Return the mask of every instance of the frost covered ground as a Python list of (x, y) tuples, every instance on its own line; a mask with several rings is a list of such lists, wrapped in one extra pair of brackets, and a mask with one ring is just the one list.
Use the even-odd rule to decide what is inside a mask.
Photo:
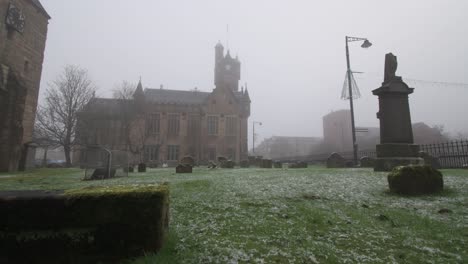
[(386, 173), (376, 173), (369, 169), (326, 169), (318, 166), (305, 169), (221, 169), (212, 170), (195, 168), (193, 174), (175, 174), (173, 169), (156, 169), (143, 174), (133, 174), (129, 177), (96, 182), (80, 182), (81, 171), (64, 171), (58, 175), (49, 175), (44, 172), (39, 175), (0, 175), (0, 189), (57, 189), (91, 185), (125, 184), (171, 182), (171, 214), (170, 233), (166, 246), (159, 255), (150, 255), (133, 261), (137, 263), (338, 263), (468, 263), (468, 171), (456, 170), (444, 170), (445, 192), (433, 196), (401, 197), (387, 192)]

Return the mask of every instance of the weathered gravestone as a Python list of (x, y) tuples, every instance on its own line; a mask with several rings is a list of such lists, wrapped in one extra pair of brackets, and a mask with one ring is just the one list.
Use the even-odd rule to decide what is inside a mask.
[(272, 160), (270, 159), (262, 159), (261, 162), (261, 166), (259, 167), (264, 168), (272, 168)]
[(176, 166), (176, 173), (192, 173), (193, 169), (191, 165), (185, 164), (178, 164), (180, 165)]
[(240, 165), (241, 168), (249, 168), (250, 164), (251, 163), (247, 160), (242, 160), (239, 165)]
[(430, 166), (400, 166), (394, 168), (388, 176), (389, 187), (391, 191), (399, 194), (410, 195), (429, 194), (443, 190), (443, 176), (441, 172), (434, 168)]
[(307, 168), (308, 166), (307, 162), (301, 161), (297, 162), (291, 163), (288, 165), (288, 168)]
[(408, 99), (408, 95), (413, 93), (414, 88), (410, 88), (400, 77), (395, 75), (397, 67), (397, 57), (391, 53), (387, 53), (385, 59), (385, 68), (384, 81), (381, 87), (372, 91), (374, 95), (378, 96), (379, 102), (379, 111), (376, 116), (380, 121), (380, 144), (376, 145), (377, 157), (374, 168), (375, 171), (389, 171), (398, 166), (405, 165), (420, 165), (424, 163), (423, 159), (418, 157), (419, 146), (414, 144), (409, 104)]
[(179, 162), (179, 164), (186, 165), (195, 166), (195, 159), (193, 157), (189, 156), (184, 156)]
[(435, 169), (440, 169), (441, 167), (439, 160), (439, 159), (430, 155), (426, 152), (422, 151), (419, 152), (419, 157), (420, 157), (424, 160), (424, 164), (430, 166)]
[(113, 178), (115, 177), (116, 169), (114, 168), (108, 169), (110, 168), (96, 168), (91, 176), (88, 180), (99, 180), (104, 179)]
[(360, 163), (360, 167), (367, 168), (374, 168), (375, 159), (367, 156), (363, 156), (362, 158), (361, 156)]
[(274, 168), (282, 168), (283, 166), (282, 162), (278, 161), (275, 161), (274, 164)]
[(326, 161), (327, 168), (342, 168), (346, 167), (346, 160), (339, 154), (335, 152), (334, 151), (327, 159), (327, 163)]
[(235, 162), (231, 160), (228, 160), (224, 161), (220, 164), (221, 168), (234, 168), (235, 164)]
[(144, 163), (139, 163), (138, 166), (138, 172), (146, 172), (146, 164)]

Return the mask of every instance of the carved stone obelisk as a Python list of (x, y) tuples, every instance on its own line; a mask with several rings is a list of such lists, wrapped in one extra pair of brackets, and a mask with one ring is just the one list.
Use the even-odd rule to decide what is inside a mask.
[(415, 164), (420, 165), (424, 164), (423, 159), (418, 157), (419, 146), (414, 144), (408, 96), (409, 94), (413, 93), (414, 89), (409, 87), (400, 77), (395, 75), (397, 67), (397, 57), (391, 53), (387, 53), (385, 59), (385, 70), (384, 81), (381, 87), (372, 91), (379, 99), (379, 111), (376, 116), (380, 121), (380, 144), (376, 145), (377, 157), (374, 168), (375, 171), (391, 171), (395, 166)]

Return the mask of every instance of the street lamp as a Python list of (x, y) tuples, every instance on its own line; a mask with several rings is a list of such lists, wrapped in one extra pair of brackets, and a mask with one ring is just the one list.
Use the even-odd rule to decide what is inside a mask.
[(347, 74), (348, 82), (350, 105), (351, 119), (352, 131), (353, 153), (353, 162), (356, 167), (358, 164), (358, 156), (357, 158), (358, 148), (356, 138), (355, 124), (354, 115), (353, 98), (352, 89), (351, 74), (349, 53), (348, 42), (363, 41), (362, 48), (368, 48), (373, 45), (372, 44), (368, 39), (364, 38), (352, 37), (347, 36), (345, 37), (346, 43), (346, 48), (347, 70)]
[(261, 127), (262, 123), (262, 122), (253, 121), (253, 133), (252, 137), (253, 141), (253, 151), (252, 151), (255, 156), (255, 124), (259, 124)]

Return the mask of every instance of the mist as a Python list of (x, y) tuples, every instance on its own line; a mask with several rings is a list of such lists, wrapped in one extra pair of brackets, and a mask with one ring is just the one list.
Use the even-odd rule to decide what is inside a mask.
[(430, 125), (444, 125), (446, 131), (453, 133), (468, 131), (468, 124), (465, 117), (465, 102), (468, 97), (468, 51), (468, 16), (468, 2), (464, 1), (304, 1), (215, 1), (93, 0), (68, 1), (42, 0), (44, 6), (51, 16), (41, 86), (43, 92), (67, 64), (75, 64), (87, 69), (98, 87), (98, 96), (111, 97), (113, 87), (124, 80), (136, 83), (141, 77), (144, 88), (159, 88), (161, 84), (168, 89), (189, 90), (195, 87), (203, 91), (211, 91), (214, 87), (214, 47), (219, 40), (234, 56), (238, 55), (241, 62), (241, 84), (247, 85), (252, 102), (249, 124), (256, 120), (264, 124), (255, 129), (261, 138), (275, 136), (322, 136), (322, 117), (333, 110), (349, 109), (349, 102), (340, 99), (346, 69), (345, 36), (366, 37), (374, 44), (370, 49), (361, 49), (359, 43), (350, 43), (351, 67), (353, 71), (360, 71), (356, 78), (362, 97), (355, 101), (356, 126), (378, 126), (378, 100), (370, 91), (379, 87), (383, 79), (385, 53), (391, 52), (398, 57), (398, 75), (411, 80), (422, 80), (408, 82), (416, 91), (409, 97), (413, 123), (424, 122)]

